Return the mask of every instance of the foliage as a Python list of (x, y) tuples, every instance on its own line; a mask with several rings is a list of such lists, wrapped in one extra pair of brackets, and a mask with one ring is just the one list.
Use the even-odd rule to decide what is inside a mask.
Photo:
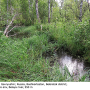
[[(89, 58), (90, 54), (89, 47), (90, 49), (89, 43), (90, 39), (89, 34), (89, 24), (87, 23), (82, 23), (76, 24), (74, 21), (72, 25), (69, 23), (59, 23), (55, 24), (53, 23), (48, 26), (47, 24), (42, 25), (43, 31), (38, 31), (35, 26), (25, 27), (21, 27), (17, 28), (17, 32), (23, 33), (23, 36), (17, 38), (17, 36), (16, 36), (13, 38), (8, 38), (2, 35), (1, 34), (0, 43), (0, 65), (1, 69), (0, 73), (1, 81), (23, 81), (74, 81), (72, 77), (68, 71), (66, 67), (65, 69), (65, 73), (68, 73), (63, 76), (63, 73), (60, 71), (58, 66), (57, 63), (54, 63), (54, 67), (51, 67), (50, 64), (51, 59), (46, 59), (42, 56), (45, 55), (47, 53), (51, 53), (52, 56), (54, 52), (63, 48), (65, 50), (69, 49), (68, 50), (71, 54), (76, 55), (81, 55), (88, 60), (90, 60)], [(80, 79), (80, 81), (84, 81), (86, 80), (84, 76)], [(26, 32), (30, 34), (28, 35), (27, 36), (27, 37), (24, 37), (24, 33), (26, 36)], [(67, 26), (70, 25), (70, 27)]]
[[(49, 65), (51, 65), (50, 61), (56, 59), (54, 58), (45, 58), (45, 55), (49, 54), (53, 57), (55, 52), (62, 49), (67, 52), (74, 56), (79, 56), (86, 60), (90, 63), (90, 34), (89, 36), (90, 30), (90, 21), (88, 21), (90, 18), (90, 14), (89, 10), (88, 3), (84, 1), (83, 4), (83, 9), (82, 13), (83, 17), (82, 18), (82, 22), (78, 22), (79, 17), (80, 1), (76, 0), (64, 0), (63, 7), (58, 6), (57, 2), (53, 0), (51, 2), (52, 14), (51, 23), (47, 25), (48, 19), (48, 0), (38, 0), (38, 6), (41, 23), (38, 23), (36, 18), (35, 1), (36, 0), (30, 0), (30, 3), (28, 3), (28, 0), (9, 0), (8, 5), (8, 11), (7, 8), (7, 0), (1, 0), (0, 3), (0, 13), (1, 11), (0, 18), (0, 81), (8, 81), (6, 82), (13, 81), (63, 81), (74, 81), (73, 77), (70, 74), (67, 68), (68, 67), (64, 67), (64, 75), (61, 70), (60, 72), (59, 66), (56, 62), (52, 63), (55, 65), (51, 66)], [(8, 38), (3, 35), (3, 31), (4, 31), (8, 20), (8, 25), (12, 18), (15, 14), (18, 14), (18, 17), (16, 17), (13, 23), (9, 28), (10, 30), (13, 26), (18, 25), (22, 27), (19, 27), (15, 28), (8, 34), (12, 35), (13, 34), (17, 34), (13, 37), (8, 37)], [(79, 81), (86, 81), (86, 78), (90, 76), (87, 73), (86, 75), (80, 78)]]

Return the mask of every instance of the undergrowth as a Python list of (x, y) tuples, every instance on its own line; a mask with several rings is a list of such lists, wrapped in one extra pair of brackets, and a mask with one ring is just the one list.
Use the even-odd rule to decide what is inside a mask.
[[(45, 56), (42, 56), (48, 54), (46, 53), (51, 53), (51, 55), (58, 50), (62, 49), (62, 48), (66, 51), (75, 56), (79, 55), (83, 57), (86, 60), (90, 62), (90, 41), (90, 37), (89, 32), (90, 34), (90, 28), (88, 23), (78, 23), (73, 22), (72, 24), (70, 23), (52, 23), (48, 25), (49, 24), (42, 24), (42, 31), (41, 29), (38, 25), (26, 27), (20, 27), (16, 29), (11, 33), (9, 34), (17, 33), (17, 35), (12, 38), (12, 37), (7, 38), (2, 34), (4, 33), (0, 33), (0, 81), (74, 81), (72, 77), (69, 73), (67, 69), (65, 69), (65, 72), (68, 74), (63, 75), (62, 72), (60, 72), (58, 63), (53, 65), (55, 66), (51, 67), (50, 64), (50, 60), (43, 57)], [(84, 81), (86, 80), (86, 76), (84, 76), (78, 81)]]

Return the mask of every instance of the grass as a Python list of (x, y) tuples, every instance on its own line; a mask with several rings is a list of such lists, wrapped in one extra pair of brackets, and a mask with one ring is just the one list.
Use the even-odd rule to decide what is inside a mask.
[[(59, 65), (55, 63), (53, 67), (50, 66), (50, 59), (45, 59), (43, 55), (45, 55), (50, 52), (53, 57), (53, 52), (63, 48), (64, 50), (69, 52), (70, 53), (75, 56), (80, 55), (80, 56), (82, 55), (84, 59), (90, 61), (90, 47), (89, 45), (90, 41), (90, 37), (89, 32), (90, 32), (88, 23), (80, 23), (78, 24), (74, 22), (72, 24), (70, 23), (58, 23), (44, 24), (42, 26), (42, 31), (40, 30), (40, 26), (38, 25), (26, 27), (20, 27), (14, 30), (10, 33), (18, 33), (18, 35), (12, 38), (10, 37), (8, 38), (1, 34), (0, 35), (0, 81), (59, 81), (74, 81), (67, 69), (65, 69), (65, 75), (62, 74), (59, 69)], [(83, 76), (79, 81), (85, 81), (86, 77), (87, 76)]]

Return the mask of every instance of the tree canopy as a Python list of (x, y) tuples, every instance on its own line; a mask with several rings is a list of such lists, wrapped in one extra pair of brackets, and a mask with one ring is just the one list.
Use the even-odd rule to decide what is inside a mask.
[[(15, 26), (15, 24), (20, 25), (25, 25), (27, 26), (35, 24), (37, 21), (36, 11), (35, 0), (0, 0), (0, 27), (5, 26), (11, 21), (12, 17), (16, 14), (18, 14), (18, 18), (17, 16), (13, 23)], [(89, 11), (89, 4), (87, 0), (61, 0), (61, 2), (59, 3), (55, 0), (51, 0), (50, 3), (50, 16), (51, 22), (60, 21), (77, 20), (81, 19), (80, 18), (80, 16), (81, 14), (82, 19), (87, 19), (87, 16), (89, 20), (89, 16), (90, 14)], [(38, 12), (41, 23), (48, 23), (48, 0), (38, 0)], [(81, 8), (82, 12), (81, 13), (80, 15), (80, 10), (81, 1), (83, 1), (83, 4)]]

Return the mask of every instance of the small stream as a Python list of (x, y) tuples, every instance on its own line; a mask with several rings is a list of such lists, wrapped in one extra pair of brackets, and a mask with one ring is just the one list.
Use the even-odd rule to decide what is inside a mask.
[[(66, 53), (62, 51), (63, 52), (59, 52), (54, 54), (54, 58), (57, 60), (54, 60), (58, 62), (60, 69), (60, 70), (64, 68), (64, 67), (68, 67), (67, 68), (71, 76), (75, 76), (79, 78), (80, 78), (84, 75), (87, 74), (87, 73), (90, 68), (90, 63), (86, 62), (83, 60), (77, 58), (73, 58), (73, 56), (69, 55)], [(53, 61), (51, 61), (51, 66), (55, 65), (53, 63), (55, 62)], [(90, 74), (89, 73), (89, 75), (90, 75)]]

